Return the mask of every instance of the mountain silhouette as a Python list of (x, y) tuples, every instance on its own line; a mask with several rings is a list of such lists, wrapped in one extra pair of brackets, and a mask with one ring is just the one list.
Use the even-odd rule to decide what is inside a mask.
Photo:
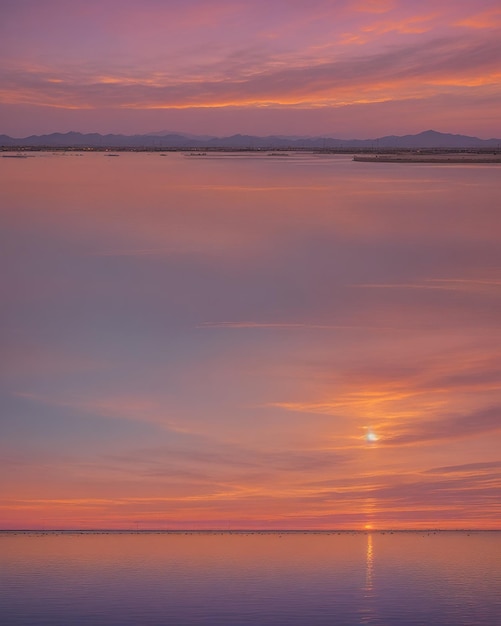
[(109, 148), (156, 149), (190, 149), (213, 148), (242, 149), (386, 149), (394, 148), (399, 149), (445, 149), (486, 148), (499, 149), (501, 145), (501, 138), (484, 139), (458, 134), (442, 133), (431, 129), (417, 134), (400, 136), (392, 135), (369, 139), (340, 139), (329, 137), (305, 137), (276, 135), (266, 136), (259, 136), (236, 134), (225, 137), (198, 136), (189, 134), (175, 133), (162, 134), (158, 133), (129, 135), (69, 132), (37, 135), (21, 138), (14, 138), (7, 135), (0, 135), (0, 147), (66, 148)]

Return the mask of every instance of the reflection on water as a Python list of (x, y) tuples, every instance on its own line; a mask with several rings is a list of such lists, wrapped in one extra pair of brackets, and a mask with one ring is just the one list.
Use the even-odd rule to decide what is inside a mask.
[(142, 624), (261, 625), (374, 625), (492, 626), (501, 620), (501, 600), (498, 593), (501, 582), (501, 532), (390, 533), (244, 533), (0, 533), (0, 602), (3, 612), (3, 626), (124, 625)]
[(367, 535), (366, 560), (366, 571), (363, 603), (360, 613), (360, 624), (376, 624), (375, 618), (374, 599), (375, 595), (374, 590), (373, 574), (374, 566), (374, 553), (373, 536), (370, 531)]
[(370, 532), (367, 536), (367, 542), (366, 565), (366, 584), (365, 588), (366, 592), (366, 597), (371, 597), (373, 589), (373, 561), (374, 557), (373, 552), (373, 540), (372, 535)]

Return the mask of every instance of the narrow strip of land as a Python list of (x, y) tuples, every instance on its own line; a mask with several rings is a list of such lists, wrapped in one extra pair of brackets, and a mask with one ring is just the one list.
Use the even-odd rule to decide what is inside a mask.
[(363, 162), (402, 163), (443, 163), (450, 164), (454, 163), (467, 164), (484, 164), (501, 163), (501, 153), (449, 153), (440, 153), (436, 152), (430, 153), (426, 153), (413, 151), (411, 152), (368, 154), (360, 154), (354, 155), (353, 160)]

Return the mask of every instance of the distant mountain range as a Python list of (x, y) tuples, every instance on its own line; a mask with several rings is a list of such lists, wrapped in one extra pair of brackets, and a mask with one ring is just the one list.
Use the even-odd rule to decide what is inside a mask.
[(219, 148), (236, 149), (387, 149), (395, 148), (410, 149), (442, 148), (447, 149), (480, 148), (500, 149), (501, 139), (494, 138), (485, 140), (479, 138), (456, 134), (442, 133), (433, 130), (429, 130), (415, 135), (395, 136), (388, 136), (372, 139), (339, 139), (328, 137), (268, 136), (264, 137), (238, 134), (226, 137), (198, 136), (178, 133), (162, 132), (141, 135), (101, 134), (96, 133), (86, 134), (75, 132), (34, 135), (23, 138), (13, 138), (6, 135), (0, 135), (0, 147), (9, 148), (27, 147), (40, 148), (87, 148), (184, 149), (215, 149)]

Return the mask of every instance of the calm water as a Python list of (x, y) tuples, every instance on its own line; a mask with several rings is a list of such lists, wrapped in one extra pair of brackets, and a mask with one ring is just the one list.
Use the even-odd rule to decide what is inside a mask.
[(3, 625), (118, 625), (209, 624), (213, 625), (276, 624), (315, 625), (319, 624), (426, 625), (444, 626), (477, 625), (493, 626), (501, 621), (501, 532), (474, 532), (348, 533), (319, 534), (297, 533), (185, 533), (176, 534), (156, 533), (6, 533), (0, 534), (0, 601)]

